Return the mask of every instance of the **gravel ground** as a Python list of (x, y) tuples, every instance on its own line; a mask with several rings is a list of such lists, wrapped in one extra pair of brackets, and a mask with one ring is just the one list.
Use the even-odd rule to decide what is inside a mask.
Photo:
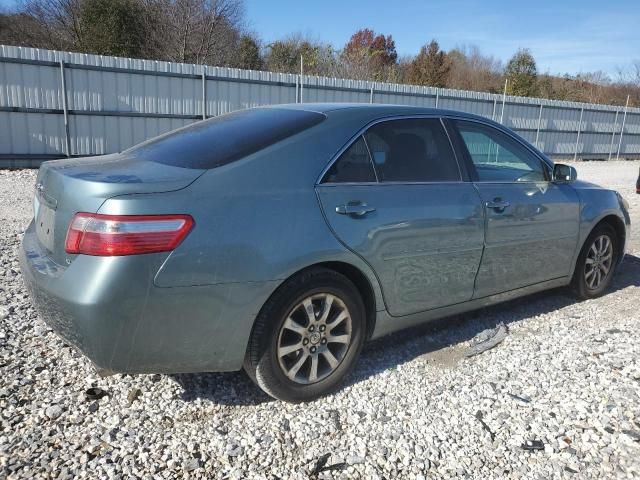
[[(640, 240), (638, 227), (632, 232), (631, 252), (618, 272), (612, 291), (600, 299), (578, 303), (564, 290), (556, 290), (447, 320), (448, 329), (425, 327), (403, 332), (369, 344), (347, 386), (336, 394), (309, 404), (291, 405), (268, 399), (242, 373), (163, 376), (159, 375), (98, 377), (87, 360), (66, 345), (37, 317), (22, 286), (16, 255), (21, 232), (29, 219), (35, 171), (3, 172), (0, 180), (0, 477), (115, 478), (404, 478), (636, 478), (640, 476)], [(579, 177), (616, 187), (629, 199), (636, 226), (640, 223), (640, 197), (633, 188), (640, 162), (577, 163)], [(505, 340), (493, 349), (471, 358), (464, 357), (471, 340), (480, 332), (503, 322), (509, 331)], [(108, 394), (99, 400), (87, 400), (85, 389), (99, 386)], [(526, 441), (539, 441), (540, 450), (524, 450)]]

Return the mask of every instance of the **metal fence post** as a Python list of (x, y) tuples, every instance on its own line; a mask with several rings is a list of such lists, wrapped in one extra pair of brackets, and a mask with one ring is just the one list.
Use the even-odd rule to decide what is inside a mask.
[(502, 107), (500, 119), (500, 124), (503, 124), (504, 110), (505, 108), (506, 94), (508, 79), (505, 79), (505, 85), (503, 93)]
[(299, 103), (299, 76), (297, 75), (295, 75), (295, 103)]
[(624, 111), (622, 124), (621, 127), (620, 134), (619, 143), (617, 151), (617, 156), (616, 160), (619, 160), (622, 141), (625, 125), (628, 107), (630, 95), (628, 95), (627, 98)]
[(493, 111), (491, 119), (494, 121), (495, 121), (496, 117), (497, 101), (497, 98), (494, 98), (493, 107)]
[(300, 103), (303, 103), (303, 58), (301, 54), (300, 61)]
[(610, 145), (610, 149), (608, 159), (610, 161), (612, 156), (613, 150), (613, 145), (616, 133), (617, 122), (619, 113), (619, 110), (616, 110), (615, 118), (613, 127)]
[(438, 108), (439, 102), (439, 90), (436, 90), (435, 109), (436, 108)]
[(535, 147), (538, 148), (538, 143), (541, 125), (542, 116), (543, 104), (540, 104), (538, 121), (537, 126), (535, 142)]
[(374, 93), (374, 84), (372, 84), (370, 90), (370, 102), (368, 103), (372, 104), (373, 103)]
[(577, 159), (578, 148), (581, 130), (582, 126), (582, 122), (583, 118), (584, 108), (581, 108), (579, 121), (577, 135), (574, 153), (574, 161), (578, 160)]
[(207, 117), (206, 98), (206, 65), (203, 65), (202, 74), (202, 118), (204, 121)]
[(68, 116), (67, 96), (65, 76), (64, 66), (64, 62), (62, 59), (59, 61), (60, 69), (61, 80), (62, 96), (63, 110), (65, 133), (65, 138), (66, 156), (69, 157), (71, 156), (70, 138)]

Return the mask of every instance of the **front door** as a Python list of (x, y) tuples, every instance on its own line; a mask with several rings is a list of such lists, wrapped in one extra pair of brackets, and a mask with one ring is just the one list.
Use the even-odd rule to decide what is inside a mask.
[(570, 185), (551, 183), (549, 170), (538, 156), (521, 142), (496, 128), (482, 123), (465, 121), (453, 121), (466, 149), (465, 154), (475, 170), (474, 183), (480, 195), (485, 211), (485, 249), (476, 281), (474, 298), (479, 298), (570, 275), (579, 232), (579, 201), (576, 193)]
[(380, 282), (388, 311), (392, 316), (400, 316), (470, 300), (473, 294), (474, 282), (482, 254), (484, 235), (482, 206), (477, 192), (472, 184), (464, 181), (442, 124), (438, 118), (388, 120), (375, 124), (353, 142), (330, 168), (317, 188), (319, 198), (330, 226), (339, 239), (373, 268)]

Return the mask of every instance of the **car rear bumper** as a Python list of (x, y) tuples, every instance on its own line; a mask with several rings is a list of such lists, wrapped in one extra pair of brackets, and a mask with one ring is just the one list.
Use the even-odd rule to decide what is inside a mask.
[(82, 351), (100, 370), (113, 373), (174, 373), (208, 371), (230, 371), (241, 369), (254, 318), (274, 288), (275, 282), (229, 283), (216, 285), (166, 288), (154, 286), (153, 279), (167, 254), (153, 254), (122, 257), (95, 257), (79, 255), (67, 267), (54, 263), (39, 243), (32, 223), (24, 234), (20, 258), (24, 280), (35, 306), (43, 320), (67, 342)]

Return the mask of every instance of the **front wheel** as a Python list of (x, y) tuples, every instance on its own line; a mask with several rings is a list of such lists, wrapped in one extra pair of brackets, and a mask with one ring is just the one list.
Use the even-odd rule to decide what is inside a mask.
[(611, 283), (614, 271), (620, 255), (617, 236), (615, 230), (606, 223), (595, 228), (586, 240), (577, 262), (572, 283), (573, 290), (580, 299), (586, 299), (595, 298), (603, 294)]
[(268, 394), (283, 401), (296, 402), (312, 400), (335, 390), (353, 367), (363, 345), (366, 328), (365, 309), (358, 291), (351, 281), (339, 273), (326, 269), (319, 268), (309, 270), (289, 280), (278, 289), (264, 307), (256, 320), (249, 344), (244, 368), (257, 385)]

